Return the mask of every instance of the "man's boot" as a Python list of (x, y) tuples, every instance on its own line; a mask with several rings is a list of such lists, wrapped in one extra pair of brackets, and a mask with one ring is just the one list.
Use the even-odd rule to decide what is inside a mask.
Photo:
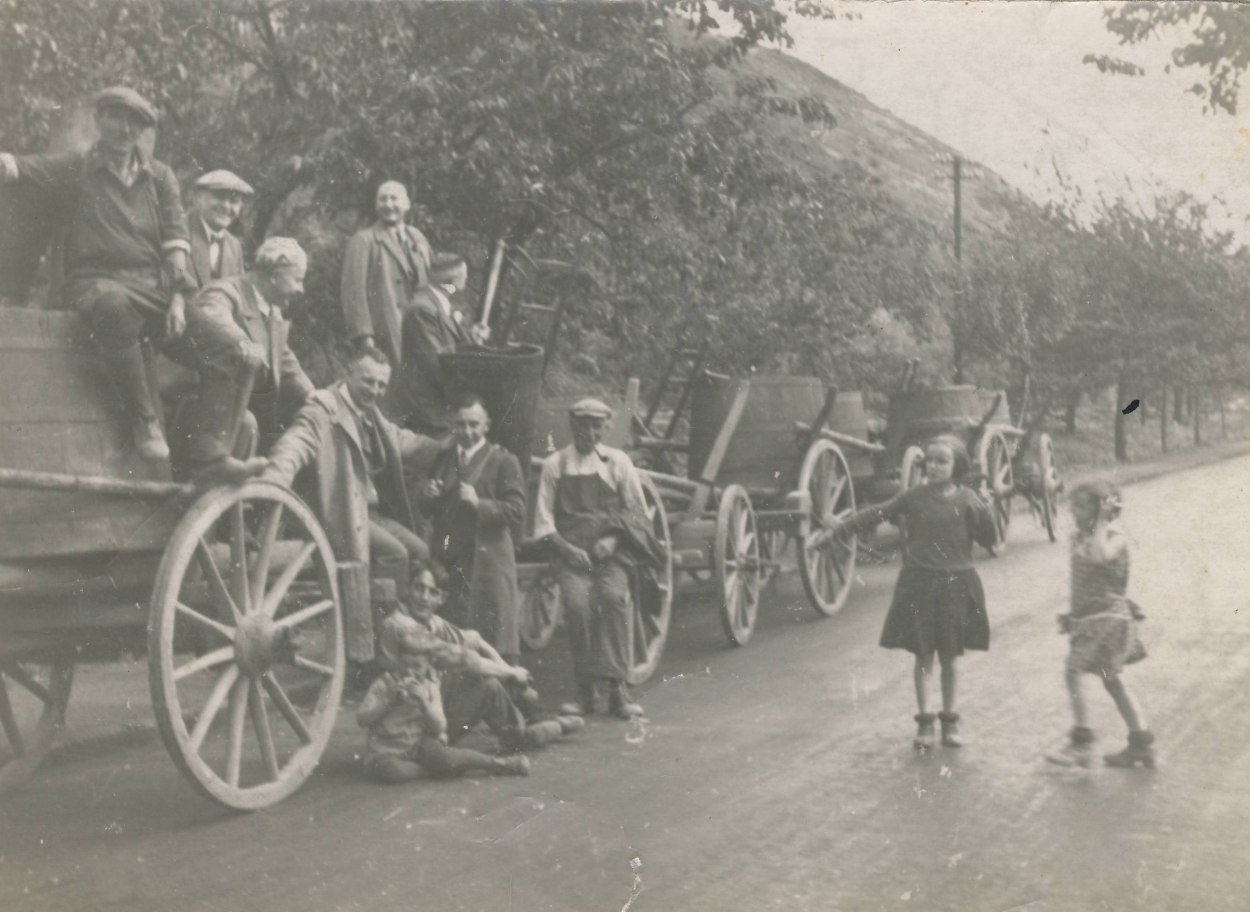
[(238, 485), (262, 473), (269, 463), (263, 458), (238, 459), (233, 453), (239, 428), (243, 421), (252, 385), (250, 376), (242, 381), (225, 375), (203, 372), (191, 417), (189, 459), (192, 477), (199, 486), (206, 487), (222, 484)]
[(142, 346), (137, 343), (126, 348), (107, 351), (106, 357), (122, 395), (126, 412), (130, 419), (133, 438), (137, 450), (143, 458), (152, 461), (168, 460), (169, 448), (165, 438), (150, 386), (146, 362)]
[(645, 715), (642, 707), (631, 699), (624, 683), (620, 681), (609, 681), (608, 686), (608, 713), (617, 718), (628, 720)]
[(558, 711), (560, 716), (589, 716), (595, 712), (597, 699), (597, 690), (594, 682), (583, 682), (578, 685), (579, 695), (576, 701), (561, 704)]
[(1109, 767), (1132, 768), (1139, 764), (1147, 768), (1154, 768), (1155, 760), (1153, 747), (1154, 737), (1149, 730), (1130, 731), (1128, 737), (1128, 745), (1122, 751), (1104, 756), (1104, 761)]

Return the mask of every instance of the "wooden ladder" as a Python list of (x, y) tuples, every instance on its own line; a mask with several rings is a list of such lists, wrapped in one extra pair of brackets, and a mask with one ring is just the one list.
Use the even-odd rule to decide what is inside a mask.
[[(672, 440), (680, 423), (680, 419), (688, 406), (694, 382), (704, 373), (704, 366), (708, 345), (706, 341), (699, 348), (676, 347), (669, 358), (658, 386), (649, 404), (645, 418), (638, 419), (638, 430), (648, 437)], [(671, 405), (671, 414), (661, 434), (657, 432), (655, 421), (660, 412)]]

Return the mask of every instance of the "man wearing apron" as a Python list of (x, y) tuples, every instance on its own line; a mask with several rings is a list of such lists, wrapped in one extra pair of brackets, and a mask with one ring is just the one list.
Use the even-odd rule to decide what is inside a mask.
[(569, 636), (579, 701), (560, 710), (585, 714), (593, 713), (599, 684), (607, 690), (609, 713), (625, 720), (642, 714), (642, 708), (630, 700), (625, 684), (631, 663), (632, 602), (629, 581), (635, 567), (655, 560), (657, 546), (647, 527), (643, 489), (636, 469), (625, 452), (600, 444), (613, 412), (600, 400), (582, 399), (569, 410), (574, 443), (548, 456), (543, 466), (536, 505), (535, 538), (549, 542), (559, 559), (558, 578)]

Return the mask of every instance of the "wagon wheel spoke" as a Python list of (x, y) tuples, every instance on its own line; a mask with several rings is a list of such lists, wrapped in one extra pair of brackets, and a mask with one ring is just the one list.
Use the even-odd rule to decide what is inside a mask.
[(248, 695), (249, 711), (259, 746), (261, 755), (269, 781), (277, 781), (279, 774), (279, 768), (271, 730), (264, 701), (264, 694), (259, 683), (252, 679), (249, 683)]
[(251, 599), (254, 604), (262, 604), (273, 552), (284, 511), (282, 503), (274, 503), (272, 508), (266, 516), (261, 531), (258, 551), (254, 565), (251, 580)]
[(286, 596), (294, 580), (304, 568), (315, 551), (317, 546), (314, 542), (306, 542), (291, 562), (283, 570), (271, 589), (266, 594), (260, 609), (271, 618), (275, 613), (280, 603)]
[(291, 658), (292, 663), (296, 666), (316, 673), (326, 677), (332, 677), (334, 674), (334, 669), (324, 664), (297, 654)]
[(246, 537), (246, 527), (243, 501), (239, 501), (230, 509), (230, 525), (231, 587), (242, 614), (247, 615), (252, 609), (251, 594), (247, 576)]
[(310, 744), (313, 738), (303, 719), (279, 683), (269, 671), (260, 677), (261, 684), (292, 729), (300, 739), (303, 744)]
[(204, 670), (218, 666), (233, 659), (235, 655), (234, 645), (218, 648), (174, 669), (173, 676), (174, 680), (178, 681)]
[(242, 615), (237, 604), (231, 595), (213, 559), (206, 543), (201, 539), (197, 542), (196, 551), (196, 556), (214, 599), (220, 609), (233, 618), (236, 624), (241, 620)]
[(0, 725), (4, 730), (14, 754), (19, 757), (25, 754), (25, 745), (10, 700), (6, 684), (3, 675), (0, 675)]
[(216, 632), (228, 640), (234, 641), (235, 629), (228, 626), (199, 612), (179, 600), (175, 606), (178, 613)]
[(0, 667), (0, 684), (3, 684), (3, 676), (6, 675), (36, 697), (45, 704), (50, 703), (52, 698), (48, 690), (28, 673), (21, 665), (13, 664)]
[(230, 692), (230, 707), (226, 780), (231, 786), (237, 788), (239, 784), (241, 767), (244, 730), (249, 683), (246, 678), (236, 681)]
[(334, 601), (330, 599), (325, 599), (275, 620), (274, 625), (274, 630), (281, 630), (293, 628), (303, 624), (315, 617), (328, 613), (334, 608)]
[(192, 750), (198, 753), (211, 726), (219, 714), (223, 704), (239, 676), (238, 666), (232, 665), (220, 674), (197, 718), (189, 737)]

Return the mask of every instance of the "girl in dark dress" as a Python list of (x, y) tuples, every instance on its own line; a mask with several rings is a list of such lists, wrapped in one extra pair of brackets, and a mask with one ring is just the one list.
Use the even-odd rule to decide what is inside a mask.
[[(943, 746), (961, 746), (956, 708), (956, 659), (967, 649), (988, 650), (989, 629), (982, 583), (972, 564), (972, 546), (975, 542), (993, 551), (998, 536), (989, 508), (976, 492), (963, 485), (971, 465), (963, 442), (948, 434), (929, 441), (925, 453), (925, 481), (886, 502), (864, 509), (816, 534), (810, 545), (816, 547), (837, 537), (869, 531), (885, 520), (896, 522), (902, 531), (903, 563), (880, 639), (881, 647), (905, 649), (914, 654), (918, 730), (913, 743), (917, 750), (930, 750), (936, 742), (935, 719), (941, 719)], [(928, 694), (935, 652), (941, 664), (942, 712), (930, 713)]]

